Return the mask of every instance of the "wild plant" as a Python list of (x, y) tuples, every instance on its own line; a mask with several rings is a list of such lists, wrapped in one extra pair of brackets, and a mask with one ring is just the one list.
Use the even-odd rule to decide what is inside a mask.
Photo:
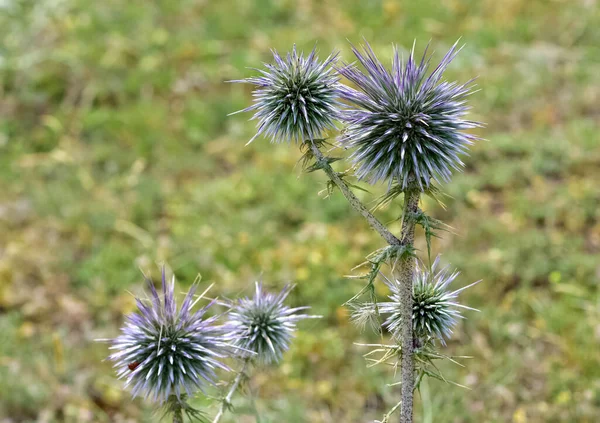
[[(463, 169), (461, 157), (478, 137), (469, 131), (482, 125), (466, 118), (469, 108), (466, 101), (474, 91), (473, 79), (461, 84), (444, 80), (443, 73), (460, 50), (456, 43), (430, 72), (431, 56), (425, 51), (420, 60), (416, 60), (414, 44), (405, 61), (399, 49), (395, 47), (390, 67), (384, 66), (366, 41), (362, 48), (351, 46), (357, 63), (338, 63), (336, 52), (320, 62), (315, 48), (306, 56), (295, 48), (283, 57), (273, 50), (273, 62), (259, 69), (260, 75), (236, 81), (254, 85), (253, 104), (239, 112), (252, 112), (258, 130), (249, 143), (262, 134), (273, 142), (295, 142), (302, 154), (300, 160), (306, 172), (323, 171), (328, 178), (326, 194), (331, 196), (337, 187), (349, 204), (388, 244), (367, 256), (368, 273), (359, 277), (367, 282), (365, 286), (345, 304), (352, 309), (352, 319), (363, 327), (368, 324), (378, 332), (388, 331), (391, 344), (374, 344), (366, 357), (372, 364), (391, 363), (400, 368), (401, 400), (381, 420), (388, 423), (391, 413), (399, 409), (401, 423), (413, 422), (413, 393), (425, 375), (443, 379), (433, 361), (448, 358), (440, 352), (461, 314), (461, 310), (471, 308), (458, 304), (455, 298), (464, 288), (450, 292), (449, 285), (459, 274), (448, 267), (440, 268), (440, 257), (431, 262), (431, 238), (447, 228), (442, 222), (428, 215), (419, 206), (422, 195), (428, 195), (439, 201), (442, 184), (450, 181), (453, 172)], [(400, 233), (393, 234), (354, 193), (360, 181), (385, 184), (388, 192), (378, 199), (376, 208), (391, 204), (398, 196), (403, 198)], [(414, 238), (417, 224), (424, 228), (428, 251), (428, 265), (417, 259)], [(391, 294), (388, 302), (378, 302), (374, 283), (381, 279), (388, 285)], [(334, 155), (336, 149), (350, 150), (350, 169), (334, 170), (335, 163), (343, 160), (343, 155)], [(389, 265), (387, 277), (382, 270), (384, 264)], [(336, 137), (330, 137), (339, 125), (340, 129)]]
[[(100, 340), (111, 344), (109, 348), (114, 352), (107, 358), (114, 363), (118, 377), (125, 380), (125, 388), (130, 388), (133, 397), (142, 397), (150, 401), (175, 423), (182, 423), (185, 416), (194, 421), (219, 423), (226, 412), (234, 407), (231, 400), (249, 374), (251, 367), (277, 364), (290, 346), (298, 321), (315, 316), (297, 313), (309, 307), (289, 307), (284, 302), (294, 286), (288, 285), (278, 293), (267, 292), (257, 281), (254, 297), (230, 301), (211, 300), (205, 305), (195, 310), (197, 304), (204, 299), (210, 287), (200, 295), (195, 295), (198, 285), (193, 284), (178, 309), (175, 294), (175, 279), (168, 280), (163, 266), (160, 294), (150, 279), (146, 277), (146, 284), (150, 293), (148, 299), (136, 298), (138, 312), (128, 316), (119, 336), (113, 339)], [(216, 415), (210, 420), (208, 412), (192, 407), (189, 400), (198, 395), (209, 395), (208, 390), (224, 384), (228, 387), (225, 393), (217, 399), (219, 406)], [(209, 315), (210, 309), (216, 305), (226, 306), (226, 312)], [(230, 383), (224, 379), (226, 373), (236, 373)]]

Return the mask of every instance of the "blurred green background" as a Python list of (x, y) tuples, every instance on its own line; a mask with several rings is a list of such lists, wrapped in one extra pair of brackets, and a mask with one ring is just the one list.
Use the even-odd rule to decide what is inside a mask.
[[(471, 389), (463, 389), (432, 380), (424, 384), (416, 405), (416, 422), (596, 422), (600, 413), (600, 135), (600, 6), (596, 0), (347, 1), (335, 0), (188, 0), (178, 1), (4, 0), (0, 2), (0, 422), (112, 422), (159, 421), (146, 403), (131, 400), (106, 362), (107, 346), (92, 340), (116, 336), (124, 314), (135, 309), (132, 295), (144, 292), (140, 268), (158, 275), (158, 264), (166, 262), (177, 276), (182, 292), (200, 272), (206, 284), (214, 282), (213, 295), (246, 295), (261, 272), (267, 285), (278, 288), (288, 281), (298, 282), (291, 302), (310, 305), (324, 319), (302, 323), (296, 342), (280, 368), (257, 373), (251, 381), (260, 421), (242, 399), (232, 422), (366, 422), (378, 418), (399, 399), (399, 388), (385, 385), (396, 380), (391, 369), (366, 369), (359, 343), (379, 340), (352, 327), (341, 304), (361, 288), (361, 282), (343, 278), (370, 252), (384, 244), (337, 194), (327, 200), (317, 195), (325, 186), (324, 174), (302, 174), (296, 163), (301, 155), (295, 145), (272, 145), (262, 138), (244, 148), (255, 129), (249, 115), (225, 116), (250, 104), (251, 87), (223, 82), (254, 75), (250, 69), (270, 60), (270, 47), (285, 53), (295, 43), (306, 51), (317, 42), (323, 58), (334, 48), (351, 61), (347, 39), (358, 44), (366, 36), (382, 59), (391, 54), (393, 43), (422, 50), (430, 39), (437, 59), (459, 36), (466, 45), (446, 75), (462, 82), (477, 74), (481, 91), (472, 96), (472, 119), (488, 123), (479, 134), (489, 140), (475, 145), (464, 172), (447, 185), (446, 211), (427, 199), (422, 207), (456, 229), (435, 242), (433, 250), (462, 271), (457, 287), (482, 278), (483, 282), (463, 294), (460, 300), (482, 311), (467, 313), (445, 353), (472, 356), (462, 368), (446, 362), (440, 368), (446, 377)], [(393, 204), (378, 215), (386, 222), (398, 218), (400, 204)], [(365, 201), (384, 191), (375, 186)], [(421, 231), (418, 247), (425, 252)]]

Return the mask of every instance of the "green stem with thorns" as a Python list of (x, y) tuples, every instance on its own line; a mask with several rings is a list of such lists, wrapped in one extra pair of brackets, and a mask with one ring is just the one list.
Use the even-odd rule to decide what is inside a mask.
[(310, 141), (310, 146), (313, 154), (319, 167), (325, 172), (331, 181), (333, 181), (340, 190), (351, 206), (354, 209), (366, 219), (369, 225), (383, 237), (388, 244), (393, 245), (400, 245), (400, 240), (389, 231), (362, 203), (351, 190), (348, 185), (331, 166), (314, 141)]
[[(415, 266), (415, 258), (411, 256), (403, 256), (394, 272), (394, 276), (398, 281), (400, 286), (402, 327), (401, 332), (402, 355), (401, 360), (401, 393), (402, 399), (400, 423), (412, 423), (413, 407), (413, 397), (415, 384), (414, 343), (412, 318), (413, 302), (413, 277)], [(405, 191), (401, 240), (402, 244), (412, 246), (414, 242), (415, 220), (408, 217), (417, 212), (421, 192), (415, 189)]]
[[(395, 275), (402, 287), (402, 310), (401, 310), (403, 325), (401, 333), (402, 347), (401, 374), (402, 385), (401, 418), (400, 423), (412, 423), (413, 407), (413, 398), (415, 383), (415, 367), (413, 353), (414, 347), (413, 342), (412, 318), (413, 298), (412, 287), (415, 259), (412, 254), (403, 255), (394, 271)], [(373, 229), (377, 231), (386, 241), (390, 246), (404, 246), (412, 249), (414, 243), (415, 221), (414, 217), (418, 211), (418, 206), (420, 198), (420, 190), (410, 187), (404, 191), (404, 204), (402, 228), (400, 240), (395, 236), (367, 209), (351, 190), (349, 186), (332, 167), (315, 142), (309, 141), (311, 150), (316, 160), (316, 165), (326, 173), (330, 180), (334, 182), (348, 201), (351, 207), (361, 214)]]
[(173, 423), (182, 423), (184, 422), (183, 417), (183, 412), (181, 408), (178, 410), (173, 412)]
[(234, 380), (229, 389), (228, 392), (221, 402), (219, 410), (212, 423), (218, 423), (226, 411), (231, 405), (232, 398), (234, 394), (237, 390), (242, 380), (246, 376), (245, 372), (250, 362), (250, 358), (246, 358), (244, 361), (241, 369)]

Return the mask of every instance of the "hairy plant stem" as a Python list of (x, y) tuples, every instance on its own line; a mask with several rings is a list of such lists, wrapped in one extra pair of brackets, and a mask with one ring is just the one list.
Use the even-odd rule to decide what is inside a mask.
[[(401, 319), (402, 323), (401, 336), (402, 353), (401, 362), (401, 391), (402, 401), (400, 423), (412, 423), (413, 407), (413, 396), (415, 380), (415, 370), (413, 353), (414, 347), (412, 315), (413, 305), (413, 277), (415, 265), (415, 258), (411, 256), (402, 258), (394, 271), (394, 276), (400, 285)], [(402, 244), (412, 246), (414, 242), (415, 220), (408, 217), (414, 215), (418, 209), (420, 193), (417, 189), (405, 191), (401, 240)]]
[(245, 372), (250, 362), (250, 358), (248, 356), (244, 361), (242, 367), (236, 376), (230, 387), (228, 392), (225, 397), (221, 402), (219, 410), (212, 423), (218, 423), (228, 407), (231, 405), (232, 398), (234, 394), (237, 390), (242, 380), (245, 376)]
[[(413, 353), (414, 347), (412, 323), (413, 295), (412, 286), (415, 263), (414, 257), (409, 256), (401, 259), (394, 270), (394, 275), (401, 285), (401, 316), (403, 324), (401, 334), (402, 349), (401, 370), (401, 423), (412, 423), (414, 382), (415, 382)], [(400, 240), (395, 236), (370, 212), (354, 194), (346, 183), (331, 166), (316, 144), (311, 141), (311, 149), (319, 166), (336, 185), (352, 207), (364, 217), (372, 228), (378, 232), (386, 241), (390, 245), (399, 245), (412, 246), (414, 242), (415, 221), (408, 216), (414, 216), (417, 211), (420, 197), (420, 190), (410, 188), (405, 191), (402, 228)]]
[(181, 406), (178, 410), (174, 410), (173, 413), (173, 423), (182, 423), (184, 422), (183, 417), (183, 412)]
[(183, 423), (183, 411), (186, 406), (185, 399), (186, 399), (185, 395), (178, 397), (174, 394), (169, 396), (165, 406), (166, 411), (165, 416), (171, 413), (173, 423)]
[(401, 241), (388, 230), (362, 203), (354, 194), (349, 187), (339, 175), (331, 166), (323, 154), (315, 143), (311, 141), (311, 149), (319, 166), (336, 185), (348, 201), (351, 207), (354, 209), (366, 219), (369, 225), (383, 237), (388, 244), (393, 245), (400, 245)]

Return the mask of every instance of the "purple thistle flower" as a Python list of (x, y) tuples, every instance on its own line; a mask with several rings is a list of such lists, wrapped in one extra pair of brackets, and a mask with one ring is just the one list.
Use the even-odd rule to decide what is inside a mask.
[(117, 350), (108, 358), (116, 364), (118, 378), (126, 378), (126, 386), (132, 386), (133, 397), (143, 395), (163, 404), (173, 395), (179, 398), (185, 395), (191, 396), (207, 384), (215, 384), (215, 369), (230, 370), (219, 360), (230, 355), (231, 347), (223, 333), (223, 327), (215, 325), (218, 316), (204, 318), (207, 311), (215, 301), (192, 313), (195, 292), (197, 285), (193, 285), (187, 294), (179, 311), (174, 296), (174, 278), (168, 284), (163, 267), (162, 272), (162, 296), (158, 294), (152, 282), (147, 278), (147, 284), (151, 292), (149, 300), (136, 299), (139, 312), (128, 316), (121, 335), (111, 341), (110, 350)]
[(250, 352), (255, 353), (258, 361), (265, 364), (280, 361), (284, 352), (288, 349), (298, 321), (308, 318), (317, 318), (321, 316), (311, 316), (304, 314), (295, 314), (299, 311), (305, 310), (310, 307), (302, 307), (292, 308), (287, 306), (283, 303), (293, 288), (293, 285), (286, 285), (282, 291), (276, 294), (263, 291), (262, 283), (256, 282), (255, 297), (239, 299), (232, 305), (227, 326), (232, 330), (232, 336), (243, 355), (247, 357)]
[(266, 70), (257, 69), (263, 76), (233, 81), (232, 82), (252, 83), (258, 87), (253, 91), (254, 105), (234, 113), (255, 111), (253, 118), (258, 120), (257, 133), (248, 143), (252, 142), (257, 136), (263, 134), (270, 138), (272, 142), (297, 141), (320, 138), (324, 131), (335, 128), (334, 123), (338, 115), (338, 76), (331, 67), (337, 58), (337, 54), (330, 55), (324, 62), (319, 62), (315, 49), (305, 58), (303, 53), (298, 54), (294, 44), (293, 51), (283, 58), (273, 49), (274, 64), (265, 64)]
[[(463, 318), (460, 309), (479, 311), (473, 308), (457, 303), (456, 299), (459, 293), (480, 282), (478, 281), (454, 291), (448, 290), (448, 285), (454, 281), (459, 274), (457, 271), (451, 272), (447, 266), (438, 270), (440, 259), (439, 255), (432, 265), (430, 270), (425, 269), (421, 263), (416, 266), (413, 282), (413, 329), (415, 337), (423, 341), (434, 339), (439, 339), (442, 344), (450, 337), (458, 319)], [(384, 324), (395, 336), (399, 336), (402, 325), (400, 287), (398, 281), (389, 279), (384, 276), (385, 283), (391, 289), (390, 302), (378, 303), (379, 313), (390, 315)]]
[(420, 63), (414, 60), (414, 44), (406, 64), (395, 47), (391, 72), (379, 60), (367, 42), (362, 52), (352, 46), (354, 54), (364, 68), (364, 72), (352, 65), (346, 65), (338, 71), (358, 88), (343, 86), (339, 96), (350, 104), (340, 117), (347, 125), (340, 142), (355, 149), (351, 157), (357, 167), (357, 177), (366, 178), (375, 183), (381, 180), (396, 181), (404, 190), (413, 178), (421, 189), (430, 184), (430, 178), (439, 183), (450, 179), (451, 169), (460, 170), (463, 164), (459, 157), (477, 137), (461, 131), (481, 126), (476, 122), (463, 119), (470, 108), (466, 105), (466, 97), (473, 92), (472, 80), (464, 84), (442, 81), (442, 74), (459, 51), (456, 43), (427, 77), (430, 59), (426, 49)]

